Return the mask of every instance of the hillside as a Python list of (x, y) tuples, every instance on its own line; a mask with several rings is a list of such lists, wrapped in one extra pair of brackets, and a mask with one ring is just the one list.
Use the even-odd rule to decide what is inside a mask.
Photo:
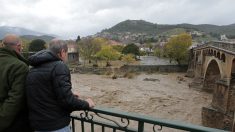
[(47, 35), (38, 36), (30, 35), (24, 35), (20, 37), (31, 41), (35, 39), (41, 39), (47, 42), (48, 42), (55, 38), (55, 37)]
[(116, 25), (115, 26), (110, 28), (110, 29), (105, 30), (102, 32), (113, 32), (111, 33), (119, 32), (123, 32), (140, 33), (150, 33), (148, 34), (156, 33), (157, 25), (149, 22), (147, 22), (143, 20), (128, 20), (121, 22)]
[(221, 26), (206, 24), (197, 25), (187, 24), (180, 24), (177, 26), (184, 28), (191, 28), (201, 31), (208, 33), (221, 34), (231, 35), (235, 35), (235, 24)]
[(119, 41), (126, 42), (137, 42), (141, 40), (138, 38), (146, 39), (150, 38), (157, 39), (157, 36), (169, 36), (178, 34), (184, 32), (193, 32), (198, 31), (196, 32), (202, 33), (204, 38), (199, 38), (199, 40), (219, 39), (220, 35), (224, 34), (228, 36), (235, 36), (235, 24), (221, 26), (208, 24), (192, 25), (194, 24), (182, 24), (172, 25), (156, 24), (152, 23), (142, 20), (128, 20), (121, 22), (110, 28), (102, 31), (101, 32), (96, 34), (95, 36), (102, 37)]
[(141, 33), (161, 33), (177, 28), (183, 28), (189, 30), (196, 30), (208, 33), (213, 33), (231, 35), (235, 35), (235, 24), (220, 26), (208, 24), (192, 25), (194, 24), (183, 24), (171, 25), (155, 24), (142, 20), (128, 20), (121, 22), (114, 26), (109, 29), (104, 30), (101, 32), (122, 32)]
[(23, 28), (17, 27), (1, 26), (0, 27), (0, 39), (1, 39), (7, 34), (15, 34), (21, 36), (23, 36), (23, 38), (30, 39), (30, 40), (36, 38), (41, 38), (46, 41), (51, 40), (52, 37), (56, 35), (49, 35), (45, 33), (38, 32)]

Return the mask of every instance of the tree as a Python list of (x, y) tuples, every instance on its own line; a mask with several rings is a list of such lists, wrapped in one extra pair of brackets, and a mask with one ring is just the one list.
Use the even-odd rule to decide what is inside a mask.
[(153, 45), (151, 43), (147, 43), (147, 47), (151, 50), (150, 51), (153, 49)]
[(122, 57), (122, 61), (123, 61), (127, 64), (125, 65), (129, 65), (129, 64), (134, 62), (135, 60), (135, 56), (132, 54), (128, 54)]
[(31, 41), (24, 38), (21, 38), (22, 42), (22, 52), (28, 53), (29, 49), (29, 46), (31, 42), (29, 42)]
[(163, 55), (163, 50), (159, 48), (156, 48), (154, 51), (154, 55), (158, 57), (162, 57)]
[(147, 45), (146, 45), (149, 50), (147, 51), (148, 57), (151, 52), (153, 48), (153, 45), (149, 42), (148, 41)]
[(122, 53), (122, 51), (124, 47), (123, 45), (115, 45), (111, 47), (114, 47), (112, 48), (121, 53)]
[(192, 42), (192, 37), (188, 34), (185, 33), (181, 34), (170, 39), (169, 42), (165, 45), (165, 49), (164, 50), (169, 58), (171, 59), (169, 60), (173, 59), (178, 62), (179, 66), (180, 65), (182, 61), (186, 61), (188, 57), (188, 48), (191, 46)]
[(111, 46), (106, 45), (104, 46), (103, 46), (101, 50), (95, 55), (102, 60), (105, 60), (106, 62), (106, 66), (111, 66), (110, 61), (113, 60), (118, 60), (121, 54), (117, 51), (112, 48)]
[(46, 45), (45, 47), (46, 42), (44, 40), (40, 39), (36, 39), (32, 41), (29, 45), (29, 49), (27, 49), (31, 52), (36, 52), (41, 50), (46, 49)]
[(96, 37), (98, 38), (93, 38), (92, 40), (92, 44), (95, 45), (94, 48), (94, 53), (91, 58), (91, 60), (94, 60), (95, 64), (92, 65), (94, 66), (98, 66), (98, 59), (99, 59), (96, 55), (96, 53), (100, 51), (102, 46), (105, 45), (109, 44), (108, 43), (108, 40), (107, 39)]
[(84, 60), (84, 67), (87, 59), (89, 62), (90, 63), (92, 62), (90, 61), (96, 59), (96, 58), (95, 54), (99, 51), (101, 50), (101, 43), (99, 43), (95, 40), (91, 38), (87, 38), (89, 39), (85, 39), (79, 42), (78, 44), (79, 52), (83, 58)]
[(26, 58), (30, 57), (29, 56), (29, 46), (31, 42), (30, 40), (23, 38), (21, 38), (22, 42), (22, 55)]
[(135, 59), (137, 55), (138, 57), (140, 54), (139, 47), (134, 44), (129, 44), (123, 48), (122, 53), (126, 55), (129, 54), (131, 54), (135, 55)]
[(77, 44), (81, 39), (79, 35), (78, 35), (76, 40)]

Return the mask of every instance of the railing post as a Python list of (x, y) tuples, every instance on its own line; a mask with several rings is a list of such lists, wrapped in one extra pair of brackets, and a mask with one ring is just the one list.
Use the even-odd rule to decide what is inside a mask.
[(84, 123), (84, 121), (81, 121), (81, 128), (82, 132), (85, 132)]
[(72, 132), (75, 132), (75, 127), (74, 118), (72, 118)]
[(102, 126), (102, 132), (105, 132), (105, 128), (106, 127)]
[(138, 132), (144, 132), (144, 122), (143, 121), (139, 121), (138, 124)]
[(233, 122), (232, 131), (235, 132), (235, 111), (234, 113), (234, 117)]
[(91, 123), (91, 132), (94, 132), (94, 125), (95, 124)]

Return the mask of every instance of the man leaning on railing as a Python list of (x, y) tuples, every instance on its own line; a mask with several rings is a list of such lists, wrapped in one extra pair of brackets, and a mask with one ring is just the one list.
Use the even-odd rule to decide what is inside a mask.
[(30, 63), (33, 67), (31, 68), (27, 77), (26, 83), (27, 95), (27, 99), (29, 110), (29, 117), (31, 124), (32, 128), (36, 131), (40, 131), (41, 132), (45, 131), (62, 132), (70, 132), (70, 126), (69, 128), (70, 120), (70, 112), (77, 110), (85, 110), (94, 107), (94, 103), (91, 99), (83, 100), (79, 99), (78, 94), (72, 93), (71, 89), (72, 87), (71, 82), (71, 78), (69, 70), (65, 63), (64, 63), (67, 59), (67, 52), (68, 48), (65, 42), (61, 40), (53, 40), (49, 45), (49, 50), (44, 50), (40, 51), (29, 58)]

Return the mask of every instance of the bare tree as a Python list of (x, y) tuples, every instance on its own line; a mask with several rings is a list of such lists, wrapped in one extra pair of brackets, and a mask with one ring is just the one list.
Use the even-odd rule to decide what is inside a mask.
[(100, 51), (101, 47), (101, 44), (100, 43), (96, 43), (96, 41), (95, 40), (91, 38), (89, 38), (81, 40), (78, 44), (79, 46), (78, 45), (79, 49), (79, 52), (81, 55), (84, 61), (84, 66), (85, 66), (87, 59), (90, 64), (92, 59), (93, 60), (95, 58), (95, 54), (99, 51)]

